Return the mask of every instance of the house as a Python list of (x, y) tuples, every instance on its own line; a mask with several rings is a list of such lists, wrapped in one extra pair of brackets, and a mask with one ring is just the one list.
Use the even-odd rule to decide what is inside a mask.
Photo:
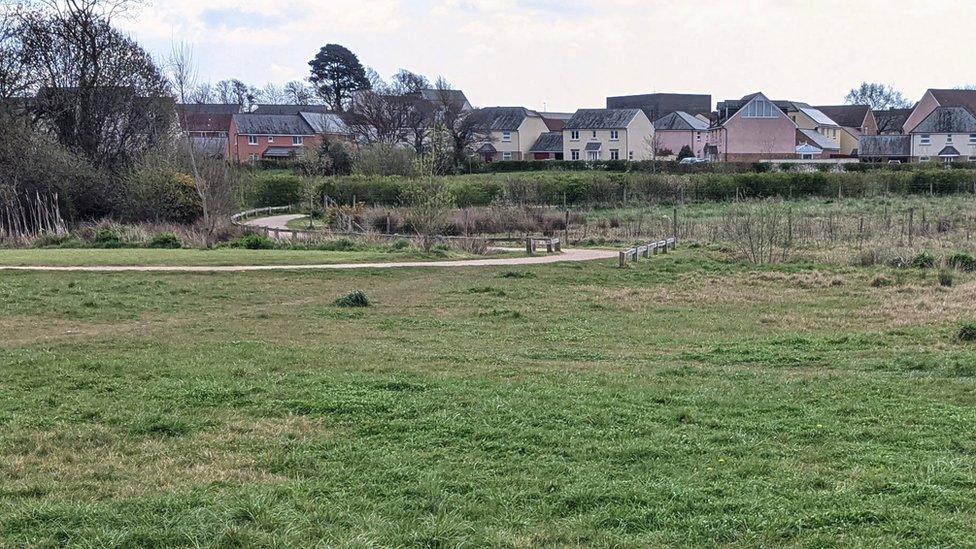
[(561, 132), (565, 127), (566, 122), (571, 119), (574, 113), (546, 112), (540, 112), (540, 113), (550, 132)]
[(621, 109), (638, 108), (644, 111), (650, 121), (655, 121), (668, 114), (679, 111), (695, 115), (712, 112), (712, 99), (710, 95), (700, 94), (653, 93), (649, 94), (608, 97), (606, 103), (607, 109)]
[[(840, 136), (842, 132), (840, 125), (820, 110), (802, 102), (786, 102), (784, 111), (787, 115), (797, 126), (797, 146), (812, 145), (820, 149), (824, 158), (828, 158), (832, 155), (840, 155)], [(807, 158), (810, 154), (810, 150), (803, 153), (798, 152), (799, 158)], [(822, 156), (814, 154), (819, 159)]]
[(534, 111), (521, 107), (489, 107), (476, 110), (472, 114), (476, 127), (488, 138), (476, 149), (486, 162), (522, 160), (528, 159), (530, 150), (543, 133), (547, 133), (549, 129), (541, 115)]
[(532, 160), (564, 160), (563, 135), (563, 131), (553, 131), (541, 134), (529, 150)]
[(865, 135), (861, 137), (859, 147), (859, 157), (862, 162), (889, 163), (908, 163), (911, 159), (911, 135)]
[(929, 89), (909, 116), (902, 128), (905, 134), (911, 135), (911, 156), (913, 161), (927, 162), (936, 160), (946, 163), (961, 161), (976, 161), (976, 90), (959, 90)]
[(734, 162), (753, 162), (774, 159), (796, 159), (797, 132), (798, 126), (787, 115), (784, 110), (789, 108), (788, 102), (774, 102), (761, 93), (754, 93), (737, 100), (730, 100), (719, 103), (715, 122), (709, 129), (705, 153), (705, 157), (715, 161)]
[(879, 133), (878, 124), (873, 109), (867, 105), (839, 105), (835, 106), (821, 106), (813, 107), (827, 116), (840, 127), (838, 142), (840, 148), (839, 157), (857, 157), (859, 152), (859, 140), (862, 135), (875, 135)]
[(831, 158), (840, 154), (839, 142), (818, 131), (813, 129), (805, 129), (797, 128), (796, 133), (796, 157), (802, 159), (812, 159)]
[(665, 152), (671, 151), (669, 155), (678, 155), (684, 146), (689, 146), (695, 156), (700, 158), (704, 157), (704, 149), (707, 142), (707, 134), (710, 124), (701, 118), (682, 111), (676, 111), (659, 118), (653, 122), (655, 147), (658, 151)]
[(435, 89), (422, 89), (417, 93), (420, 97), (429, 103), (436, 109), (445, 107), (449, 104), (459, 106), (461, 111), (468, 112), (475, 110), (462, 90), (447, 89), (443, 90)]
[(228, 150), (228, 138), (233, 116), (241, 112), (241, 106), (237, 104), (180, 104), (176, 106), (179, 125), (187, 134), (195, 151), (204, 156), (212, 158), (225, 158)]
[(229, 148), (228, 157), (238, 162), (255, 162), (259, 160), (288, 160), (296, 158), (303, 148), (311, 148), (320, 146), (323, 139), (302, 115), (276, 115), (247, 113), (233, 115), (229, 136)]
[(567, 122), (563, 132), (563, 157), (568, 160), (633, 160), (637, 161), (650, 159), (655, 156), (652, 150), (654, 130), (650, 120), (642, 109), (634, 108), (629, 109), (580, 109)]

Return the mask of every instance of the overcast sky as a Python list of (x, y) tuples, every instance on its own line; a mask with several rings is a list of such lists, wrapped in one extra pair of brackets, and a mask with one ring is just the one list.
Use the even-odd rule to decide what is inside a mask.
[(386, 78), (402, 67), (432, 77), (443, 74), (477, 106), (517, 105), (554, 111), (604, 106), (606, 95), (657, 92), (709, 93), (717, 101), (761, 90), (772, 98), (823, 104), (841, 103), (847, 90), (864, 80), (892, 83), (914, 102), (928, 87), (951, 87), (976, 82), (976, 0), (233, 0), (151, 0), (149, 5), (120, 23), (154, 54), (164, 57), (175, 40), (191, 43), (204, 81), (236, 77), (258, 87), (308, 76), (307, 62), (325, 43), (340, 43)]

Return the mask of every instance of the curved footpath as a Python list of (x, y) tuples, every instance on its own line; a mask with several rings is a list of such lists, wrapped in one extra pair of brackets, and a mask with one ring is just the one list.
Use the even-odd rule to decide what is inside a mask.
[[(618, 251), (593, 249), (565, 249), (561, 254), (511, 258), (497, 258), (461, 260), (400, 262), (370, 263), (352, 263), (289, 265), (196, 266), (0, 266), (0, 270), (21, 271), (79, 272), (235, 272), (260, 271), (380, 269), (420, 267), (449, 268), (510, 266), (519, 266), (612, 259), (618, 257)], [(297, 215), (281, 215), (248, 221), (247, 225), (272, 229), (287, 230), (287, 223), (303, 216)]]

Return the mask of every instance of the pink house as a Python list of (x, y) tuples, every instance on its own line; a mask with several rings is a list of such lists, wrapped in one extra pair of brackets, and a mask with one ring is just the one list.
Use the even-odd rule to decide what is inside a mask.
[(653, 123), (655, 147), (662, 154), (668, 151), (673, 155), (678, 155), (684, 146), (689, 146), (696, 158), (704, 158), (704, 150), (707, 140), (709, 125), (706, 121), (682, 111), (676, 111), (662, 117)]
[(774, 159), (792, 159), (797, 157), (796, 146), (796, 134), (798, 127), (783, 111), (780, 107), (761, 93), (755, 93), (744, 97), (740, 100), (725, 101), (718, 104), (718, 122), (708, 130), (708, 141), (704, 153), (706, 157), (714, 161), (733, 162), (752, 162)]

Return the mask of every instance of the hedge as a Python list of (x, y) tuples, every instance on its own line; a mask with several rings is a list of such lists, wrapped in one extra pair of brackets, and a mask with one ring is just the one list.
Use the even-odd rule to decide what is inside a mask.
[[(529, 204), (597, 204), (618, 203), (627, 198), (662, 201), (691, 200), (727, 200), (737, 198), (857, 197), (890, 194), (951, 194), (976, 192), (976, 170), (916, 170), (912, 171), (833, 172), (796, 173), (792, 172), (672, 175), (641, 173), (591, 172), (545, 172), (457, 176), (440, 178), (444, 185), (454, 196), (459, 206), (482, 206), (500, 200)], [(353, 199), (370, 204), (400, 205), (404, 189), (415, 184), (415, 180), (398, 177), (373, 177), (352, 176), (321, 180), (319, 191), (342, 203), (351, 203)]]

